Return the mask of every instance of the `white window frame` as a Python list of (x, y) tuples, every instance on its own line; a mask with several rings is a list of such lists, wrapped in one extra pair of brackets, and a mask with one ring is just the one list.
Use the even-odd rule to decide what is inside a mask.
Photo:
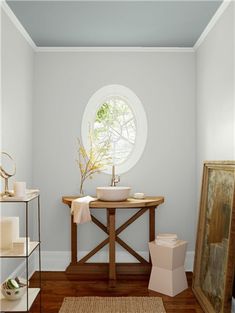
[[(122, 163), (115, 166), (116, 172), (117, 174), (121, 174), (129, 171), (132, 167), (136, 165), (142, 154), (144, 150), (146, 144), (147, 138), (147, 119), (145, 111), (143, 106), (140, 100), (137, 96), (132, 90), (127, 87), (120, 85), (108, 85), (101, 88), (92, 95), (88, 102), (83, 115), (81, 128), (82, 140), (85, 149), (89, 149), (89, 126), (93, 125), (97, 111), (104, 102), (107, 97), (114, 96), (120, 96), (126, 100), (132, 110), (135, 117), (136, 123), (136, 138), (134, 147), (132, 151), (127, 160)], [(111, 174), (112, 170), (111, 166), (104, 170), (103, 173)]]

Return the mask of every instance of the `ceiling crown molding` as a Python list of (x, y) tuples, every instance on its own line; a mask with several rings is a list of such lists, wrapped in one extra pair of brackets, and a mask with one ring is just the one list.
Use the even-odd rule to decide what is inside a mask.
[(189, 47), (188, 48), (182, 47), (37, 47), (36, 52), (194, 52), (194, 49)]
[(227, 8), (234, 0), (224, 0), (212, 18), (200, 36), (196, 42), (193, 48), (196, 51), (204, 41), (205, 40), (207, 36), (216, 24), (218, 20), (219, 20), (221, 16)]
[(0, 0), (0, 5), (1, 7), (7, 15), (18, 30), (26, 40), (33, 50), (36, 51), (37, 47), (34, 42), (31, 38), (28, 33), (18, 19), (6, 2), (5, 0)]

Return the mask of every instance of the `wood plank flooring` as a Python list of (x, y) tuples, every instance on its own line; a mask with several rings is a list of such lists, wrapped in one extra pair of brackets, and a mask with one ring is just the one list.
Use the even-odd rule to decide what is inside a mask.
[[(70, 278), (63, 272), (42, 272), (42, 313), (58, 313), (63, 301), (64, 297), (75, 296), (77, 297), (82, 296), (158, 296), (162, 297), (164, 304), (167, 313), (203, 313), (191, 289), (192, 273), (187, 273), (187, 277), (189, 285), (189, 288), (178, 295), (174, 297), (167, 296), (148, 290), (148, 280), (118, 280), (115, 287), (110, 287), (108, 281), (99, 280), (95, 281), (87, 280), (89, 281), (80, 281)], [(37, 299), (30, 312), (35, 313), (39, 312), (38, 303), (39, 305), (39, 299)], [(37, 275), (34, 275), (30, 283), (32, 288), (37, 283)]]

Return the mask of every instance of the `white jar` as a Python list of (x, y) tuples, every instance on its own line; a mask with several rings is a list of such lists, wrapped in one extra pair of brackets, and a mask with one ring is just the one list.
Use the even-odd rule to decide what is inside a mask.
[(13, 186), (14, 194), (15, 197), (25, 197), (26, 195), (26, 182), (14, 182)]

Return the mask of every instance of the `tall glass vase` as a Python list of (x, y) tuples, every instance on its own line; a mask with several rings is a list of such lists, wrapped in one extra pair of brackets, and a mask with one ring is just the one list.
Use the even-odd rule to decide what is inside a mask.
[(81, 180), (80, 184), (79, 193), (79, 197), (84, 197), (85, 196), (84, 185), (84, 180)]

